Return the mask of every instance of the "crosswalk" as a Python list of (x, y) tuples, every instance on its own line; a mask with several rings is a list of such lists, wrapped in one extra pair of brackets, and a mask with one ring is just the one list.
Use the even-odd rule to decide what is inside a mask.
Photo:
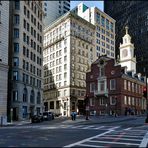
[(111, 129), (111, 128), (103, 133), (100, 134), (92, 137), (88, 138), (85, 139), (69, 145), (63, 146), (66, 147), (147, 147), (148, 141), (148, 127), (146, 126), (143, 126), (139, 127), (131, 127), (124, 129), (115, 130), (116, 128), (120, 128), (119, 127), (115, 127)]
[(89, 130), (110, 130), (115, 129), (120, 127), (118, 126), (109, 126), (93, 125), (68, 125), (62, 124), (64, 125), (31, 125), (17, 126), (7, 127), (3, 127), (3, 129), (9, 128), (14, 129), (27, 129), (25, 128), (29, 129), (28, 128), (32, 129), (36, 128), (34, 129), (42, 129), (42, 130), (46, 129), (44, 130), (49, 129), (74, 129)]

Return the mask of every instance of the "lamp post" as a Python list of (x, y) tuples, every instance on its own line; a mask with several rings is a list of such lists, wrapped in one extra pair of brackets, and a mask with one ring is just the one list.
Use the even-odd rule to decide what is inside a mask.
[(115, 99), (115, 117), (117, 117), (117, 96)]
[(86, 116), (86, 120), (90, 120), (88, 119), (89, 113), (89, 98), (87, 94), (85, 100), (85, 104)]
[(67, 118), (68, 116), (68, 97), (67, 99)]

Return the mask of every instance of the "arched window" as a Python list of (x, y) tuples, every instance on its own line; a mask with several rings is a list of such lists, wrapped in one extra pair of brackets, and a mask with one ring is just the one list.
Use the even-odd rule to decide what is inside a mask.
[(23, 93), (23, 102), (27, 102), (28, 98), (28, 93), (27, 88), (24, 88)]
[(41, 102), (41, 96), (39, 91), (37, 94), (37, 104), (40, 104)]
[(34, 103), (34, 90), (31, 90), (30, 99), (30, 103)]

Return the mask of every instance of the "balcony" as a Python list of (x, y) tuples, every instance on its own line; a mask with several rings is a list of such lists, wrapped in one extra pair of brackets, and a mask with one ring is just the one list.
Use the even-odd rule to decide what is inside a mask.
[(94, 91), (94, 95), (100, 96), (104, 96), (108, 97), (108, 89), (102, 91), (100, 90), (96, 90)]

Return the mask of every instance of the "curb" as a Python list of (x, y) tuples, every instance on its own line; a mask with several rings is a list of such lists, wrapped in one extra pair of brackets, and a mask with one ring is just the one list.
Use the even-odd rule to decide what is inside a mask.
[[(137, 120), (134, 118), (130, 119), (126, 119), (114, 121), (106, 121), (100, 122), (89, 120), (85, 121), (87, 120), (83, 121), (81, 121), (74, 124), (82, 124), (83, 122), (84, 125), (95, 124), (103, 124), (110, 123), (114, 123), (118, 122), (118, 123), (131, 120)], [(88, 122), (87, 123), (87, 121), (88, 121)]]

